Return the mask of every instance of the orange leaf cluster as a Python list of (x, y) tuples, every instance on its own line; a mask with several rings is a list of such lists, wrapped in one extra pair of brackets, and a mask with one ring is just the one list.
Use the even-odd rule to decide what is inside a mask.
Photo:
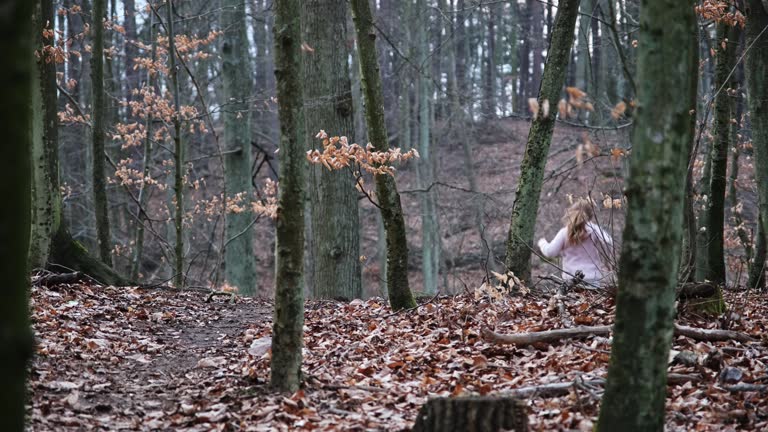
[(558, 103), (558, 111), (561, 118), (566, 119), (571, 118), (576, 116), (576, 110), (594, 111), (594, 107), (592, 103), (588, 101), (588, 96), (586, 92), (576, 87), (566, 87), (566, 91), (568, 94), (568, 99), (561, 99)]
[(322, 129), (315, 137), (322, 140), (323, 150), (308, 150), (306, 157), (310, 163), (323, 165), (330, 170), (337, 170), (350, 167), (355, 167), (357, 171), (364, 171), (374, 175), (394, 175), (395, 169), (391, 164), (419, 157), (418, 151), (414, 149), (403, 153), (399, 148), (392, 148), (384, 152), (375, 151), (373, 145), (369, 143), (365, 148), (357, 144), (350, 144), (345, 136), (330, 136)]
[(704, 0), (701, 4), (695, 7), (696, 13), (700, 15), (703, 19), (718, 22), (723, 22), (730, 26), (734, 26), (738, 25), (743, 28), (745, 26), (746, 20), (743, 14), (736, 9), (731, 12), (732, 1), (712, 0)]

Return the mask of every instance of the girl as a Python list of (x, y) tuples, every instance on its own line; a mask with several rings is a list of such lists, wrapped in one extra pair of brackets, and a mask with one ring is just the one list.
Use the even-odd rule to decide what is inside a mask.
[(542, 237), (538, 242), (538, 246), (545, 257), (551, 258), (562, 255), (563, 278), (567, 280), (574, 277), (577, 271), (581, 271), (584, 275), (584, 281), (593, 284), (597, 284), (610, 281), (611, 273), (603, 258), (611, 255), (612, 240), (609, 234), (604, 231), (592, 221), (594, 217), (594, 210), (591, 202), (585, 199), (580, 198), (570, 206), (563, 217), (563, 222), (567, 225), (559, 231), (551, 243)]

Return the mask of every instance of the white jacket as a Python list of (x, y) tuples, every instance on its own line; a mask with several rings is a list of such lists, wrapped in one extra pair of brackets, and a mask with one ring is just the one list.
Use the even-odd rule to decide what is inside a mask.
[(543, 255), (549, 258), (562, 256), (563, 279), (569, 280), (580, 270), (584, 275), (584, 281), (591, 283), (598, 283), (612, 275), (605, 263), (603, 257), (612, 256), (612, 249), (613, 243), (610, 235), (595, 224), (591, 222), (586, 225), (587, 237), (581, 243), (574, 245), (567, 244), (567, 228), (562, 228), (551, 242), (547, 242), (544, 238), (540, 239), (538, 245)]

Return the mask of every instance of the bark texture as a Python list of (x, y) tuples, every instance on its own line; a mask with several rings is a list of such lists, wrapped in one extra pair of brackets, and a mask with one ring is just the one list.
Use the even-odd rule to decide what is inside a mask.
[(251, 178), (251, 111), (248, 101), (253, 85), (250, 63), (249, 43), (247, 33), (245, 3), (241, 0), (226, 0), (222, 2), (221, 25), (225, 32), (224, 42), (222, 48), (222, 69), (224, 96), (226, 107), (224, 111), (224, 156), (227, 199), (233, 200), (246, 208), (243, 212), (226, 211), (226, 232), (231, 241), (227, 244), (225, 254), (226, 280), (231, 285), (237, 287), (240, 293), (246, 296), (256, 295), (256, 264), (253, 251), (253, 236), (250, 228), (253, 214), (248, 207), (253, 193)]
[[(375, 177), (377, 194), (386, 238), (387, 262), (386, 269), (387, 292), (392, 309), (397, 310), (414, 307), (416, 305), (409, 286), (408, 277), (408, 250), (405, 226), (401, 202), (394, 177), (387, 175)], [(351, 5), (357, 37), (362, 91), (365, 103), (365, 114), (369, 138), (376, 151), (386, 152), (389, 148), (385, 119), (381, 81), (376, 49), (376, 35), (373, 25), (373, 19), (368, 0), (352, 0)]]
[(109, 219), (109, 206), (106, 189), (105, 160), (105, 120), (108, 109), (104, 87), (104, 28), (103, 21), (106, 10), (105, 0), (94, 0), (92, 12), (93, 22), (92, 26), (93, 36), (91, 64), (92, 118), (92, 183), (98, 247), (101, 261), (112, 267), (110, 226)]
[(665, 0), (651, 0), (643, 3), (641, 10), (638, 61), (638, 106), (633, 134), (633, 147), (627, 191), (628, 207), (620, 261), (616, 319), (607, 386), (599, 416), (598, 429), (602, 431), (659, 431), (663, 429), (668, 355), (673, 334), (675, 291), (679, 264), (683, 222), (683, 203), (689, 147), (693, 133), (690, 110), (690, 93), (695, 76), (690, 73), (695, 56), (691, 38), (696, 37), (696, 20), (693, 1)]
[(704, 275), (706, 279), (718, 284), (726, 283), (726, 273), (723, 241), (725, 206), (725, 194), (727, 182), (726, 172), (731, 133), (730, 129), (732, 98), (729, 90), (733, 84), (733, 77), (732, 70), (734, 66), (740, 37), (740, 26), (731, 27), (722, 22), (717, 25), (715, 91), (717, 92), (715, 98), (713, 123), (714, 137), (711, 148), (711, 174), (706, 218), (708, 235), (707, 248), (707, 270)]
[[(304, 0), (301, 5), (302, 39), (312, 50), (305, 49), (302, 55), (302, 78), (305, 107), (305, 126), (306, 140), (310, 149), (322, 147), (321, 141), (315, 138), (320, 129), (326, 130), (329, 135), (347, 136), (351, 140), (355, 140), (353, 103), (348, 61), (349, 53), (347, 37), (347, 0)], [(313, 261), (310, 285), (314, 298), (327, 298), (352, 299), (362, 297), (359, 229), (358, 194), (355, 188), (355, 179), (346, 173), (333, 172), (320, 165), (312, 165), (309, 172), (308, 192), (311, 206), (310, 251)]]
[(175, 35), (173, 17), (173, 0), (166, 0), (166, 21), (165, 26), (169, 43), (168, 61), (170, 80), (170, 90), (173, 99), (174, 115), (172, 119), (174, 131), (173, 135), (174, 147), (173, 153), (174, 161), (173, 184), (174, 230), (175, 234), (174, 257), (174, 286), (180, 290), (184, 285), (184, 248), (183, 225), (184, 201), (183, 191), (184, 167), (184, 150), (182, 140), (180, 105), (180, 91), (176, 61)]
[(5, 1), (0, 9), (0, 49), (6, 61), (0, 71), (0, 79), (6, 87), (0, 108), (0, 125), (7, 141), (2, 148), (4, 168), (0, 173), (0, 193), (5, 203), (0, 212), (0, 269), (4, 277), (3, 290), (3, 300), (0, 304), (0, 332), (2, 339), (0, 346), (0, 366), (4, 372), (0, 376), (0, 430), (12, 432), (24, 432), (27, 364), (33, 353), (33, 335), (30, 327), (28, 298), (29, 282), (27, 259), (30, 235), (31, 189), (30, 185), (31, 114), (30, 107), (32, 76), (34, 66), (32, 36), (32, 9), (35, 2), (27, 0)]
[(412, 432), (493, 432), (511, 430), (518, 432), (526, 432), (528, 428), (527, 406), (523, 400), (510, 397), (474, 397), (440, 398), (429, 399), (421, 408)]
[[(755, 157), (755, 179), (757, 183), (762, 230), (758, 229), (758, 236), (762, 231), (763, 237), (756, 241), (756, 253), (755, 259), (765, 263), (765, 234), (768, 230), (768, 80), (765, 75), (768, 67), (768, 9), (766, 2), (758, 0), (747, 0), (747, 22), (745, 32), (745, 46), (752, 46), (746, 58), (746, 74), (752, 130), (752, 139)], [(763, 255), (760, 259), (760, 253), (758, 247), (762, 239)]]
[(301, 0), (275, 0), (274, 40), (275, 44), (275, 74), (277, 83), (278, 111), (280, 123), (280, 150), (279, 154), (281, 170), (278, 197), (276, 232), (275, 307), (274, 313), (270, 385), (280, 391), (296, 391), (301, 383), (301, 374), (304, 314), (304, 192), (307, 164), (305, 157), (302, 90), (300, 78), (300, 47), (301, 43), (300, 22)]
[(539, 106), (543, 107), (545, 103), (549, 105), (549, 115), (543, 116), (543, 110), (532, 120), (513, 207), (507, 243), (505, 266), (523, 280), (529, 280), (531, 268), (530, 261), (536, 220), (545, 167), (555, 123), (556, 108), (563, 87), (568, 65), (570, 50), (574, 40), (574, 31), (579, 8), (579, 0), (563, 0), (557, 13), (538, 100)]

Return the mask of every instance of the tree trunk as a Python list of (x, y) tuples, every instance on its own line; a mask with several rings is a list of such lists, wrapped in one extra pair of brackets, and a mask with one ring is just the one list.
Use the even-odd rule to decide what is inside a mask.
[(757, 231), (755, 262), (755, 268), (759, 260), (762, 276), (764, 271), (765, 256), (760, 257), (760, 243), (765, 251), (765, 234), (768, 230), (768, 82), (764, 73), (768, 68), (768, 34), (765, 30), (768, 26), (768, 6), (765, 1), (755, 0), (747, 0), (747, 17), (745, 46), (751, 47), (747, 55), (746, 64), (746, 73), (752, 135), (755, 158), (755, 178), (757, 185), (759, 201), (759, 215), (761, 227)]
[[(36, 60), (36, 67), (32, 69), (33, 77), (31, 97), (32, 103), (32, 144), (31, 148), (32, 162), (32, 223), (29, 257), (29, 263), (32, 268), (44, 268), (48, 262), (51, 240), (58, 222), (54, 220), (54, 212), (59, 194), (58, 171), (51, 162), (56, 160), (51, 152), (55, 152), (58, 144), (56, 69), (55, 61), (46, 61), (45, 56)], [(53, 3), (49, 0), (37, 1), (35, 28), (35, 49), (42, 52), (43, 46), (53, 46), (54, 39), (44, 37), (44, 29), (53, 30), (49, 23), (53, 23), (54, 15)]]
[(485, 53), (485, 64), (484, 83), (483, 88), (484, 92), (483, 103), (483, 113), (486, 120), (490, 120), (496, 117), (496, 51), (496, 19), (493, 6), (489, 6), (487, 25), (487, 39)]
[(251, 113), (249, 96), (253, 87), (249, 60), (250, 51), (247, 33), (245, 5), (242, 0), (227, 0), (222, 3), (221, 26), (225, 31), (224, 42), (222, 48), (222, 69), (225, 105), (224, 114), (224, 159), (225, 169), (224, 174), (228, 199), (238, 201), (238, 196), (243, 198), (240, 204), (246, 206), (246, 210), (240, 212), (226, 211), (226, 234), (232, 239), (226, 247), (225, 254), (226, 279), (229, 284), (238, 288), (239, 292), (246, 296), (256, 295), (256, 266), (253, 250), (253, 233), (250, 229), (253, 213), (248, 209), (253, 193), (251, 178)]
[[(139, 89), (139, 68), (134, 69), (135, 63), (135, 59), (139, 56), (139, 51), (136, 42), (138, 42), (138, 34), (137, 29), (135, 0), (123, 0), (124, 11), (125, 47), (125, 83), (127, 90), (127, 96), (129, 100), (133, 100), (132, 89)], [(153, 16), (150, 19), (150, 26), (152, 26)], [(150, 28), (150, 34), (155, 30)]]
[[(542, 85), (542, 69), (545, 62), (544, 57), (544, 45), (546, 41), (543, 31), (543, 25), (545, 16), (543, 4), (537, 0), (533, 0), (530, 4), (530, 19), (531, 21), (530, 32), (528, 36), (531, 40), (532, 48), (532, 68), (529, 95), (533, 96), (538, 94)], [(571, 42), (568, 47), (568, 54), (570, 50), (573, 40), (573, 34), (570, 38)], [(571, 34), (576, 30), (571, 25)], [(555, 23), (552, 33), (553, 37), (556, 26)], [(567, 67), (567, 59), (565, 64)]]
[[(135, 235), (135, 240), (134, 253), (132, 258), (131, 279), (135, 281), (139, 281), (144, 249), (144, 223), (149, 222), (144, 212), (148, 198), (146, 191), (146, 184), (142, 181), (139, 187), (137, 208), (136, 215), (138, 219), (138, 224)], [(149, 178), (152, 161), (153, 142), (152, 137), (153, 117), (150, 112), (147, 112), (145, 122), (145, 136), (143, 148), (143, 179)], [(149, 22), (149, 38), (151, 46), (150, 55), (150, 59), (154, 62), (157, 56), (157, 42), (155, 34), (155, 15), (151, 14)], [(146, 77), (146, 88), (155, 90), (156, 86), (156, 80), (155, 75), (148, 69)]]
[[(724, 284), (726, 280), (726, 272), (723, 241), (724, 229), (725, 195), (727, 180), (727, 158), (730, 147), (731, 96), (729, 92), (733, 81), (731, 72), (735, 63), (737, 50), (740, 37), (740, 26), (736, 25), (731, 27), (722, 22), (717, 24), (717, 33), (715, 91), (714, 117), (713, 121), (714, 135), (711, 150), (711, 161), (710, 194), (706, 211), (708, 239), (707, 246), (708, 261), (705, 275), (706, 279), (716, 284)], [(718, 302), (722, 302), (722, 297), (720, 293)]]
[[(3, 29), (4, 36), (0, 41), (0, 50), (3, 54), (6, 62), (0, 70), (0, 79), (7, 86), (0, 109), (0, 122), (6, 141), (3, 150), (5, 168), (0, 174), (0, 193), (4, 201), (0, 216), (0, 266), (4, 279), (3, 300), (0, 304), (0, 330), (3, 336), (3, 342), (0, 351), (0, 362), (3, 372), (0, 380), (3, 390), (0, 399), (0, 429), (11, 432), (24, 432), (25, 406), (27, 392), (25, 383), (29, 361), (33, 355), (34, 338), (30, 326), (28, 292), (30, 286), (27, 262), (30, 236), (31, 194), (30, 174), (31, 124), (30, 104), (34, 64), (33, 55), (33, 25), (32, 15), (35, 2), (23, 0), (5, 2), (0, 10), (0, 25)], [(39, 27), (34, 30), (36, 36), (40, 31)]]
[(275, 75), (277, 83), (278, 111), (280, 122), (280, 149), (279, 156), (281, 169), (276, 226), (275, 312), (274, 313), (270, 385), (280, 391), (296, 391), (301, 383), (301, 375), (304, 311), (304, 196), (306, 163), (300, 56), (301, 52), (300, 11), (302, 5), (300, 0), (276, 0), (274, 4), (275, 10), (274, 32), (275, 52)]
[[(379, 175), (375, 177), (377, 195), (386, 236), (387, 251), (386, 270), (387, 291), (392, 309), (397, 310), (414, 307), (415, 303), (408, 283), (408, 250), (405, 226), (401, 202), (394, 177), (387, 175)], [(373, 25), (373, 19), (368, 0), (352, 0), (351, 5), (357, 37), (362, 91), (364, 96), (366, 121), (370, 140), (376, 151), (387, 152), (389, 147), (384, 112), (382, 89), (375, 44), (376, 34)]]
[(690, 109), (690, 96), (697, 77), (689, 72), (693, 70), (696, 56), (691, 38), (696, 37), (696, 20), (693, 1), (668, 2), (664, 1), (645, 2), (640, 17), (638, 94), (638, 106), (633, 134), (633, 148), (627, 190), (628, 206), (620, 263), (616, 319), (607, 384), (598, 421), (598, 429), (604, 431), (659, 431), (663, 429), (668, 357), (674, 329), (676, 275), (679, 266), (683, 219), (683, 198), (689, 150), (693, 134)]
[(563, 0), (560, 5), (554, 26), (552, 40), (550, 45), (538, 102), (542, 108), (546, 102), (550, 107), (549, 115), (545, 117), (543, 111), (533, 119), (529, 134), (513, 208), (507, 244), (506, 267), (523, 280), (530, 279), (530, 263), (531, 251), (543, 177), (555, 122), (556, 108), (564, 82), (571, 48), (574, 38), (575, 24), (579, 7), (579, 0)]
[[(305, 125), (306, 141), (310, 149), (322, 148), (321, 141), (314, 137), (322, 128), (331, 135), (346, 136), (353, 140), (355, 136), (353, 108), (348, 60), (349, 54), (347, 46), (347, 4), (345, 0), (313, 0), (302, 2), (301, 12), (303, 41), (313, 49), (302, 54), (302, 77), (305, 106)], [(352, 299), (362, 297), (359, 233), (358, 196), (353, 177), (328, 170), (320, 165), (310, 166), (309, 191), (311, 206), (310, 252), (313, 262), (310, 286), (314, 297)]]
[(169, 82), (170, 92), (173, 98), (174, 114), (172, 120), (174, 132), (173, 134), (174, 148), (173, 152), (174, 162), (173, 182), (174, 181), (172, 205), (174, 209), (174, 273), (173, 278), (176, 289), (182, 289), (184, 285), (184, 249), (183, 226), (184, 200), (183, 192), (184, 184), (184, 149), (182, 139), (180, 104), (180, 91), (176, 61), (175, 35), (173, 19), (173, 0), (166, 0), (166, 21), (165, 25), (169, 44), (168, 61), (170, 84)]
[(523, 400), (509, 397), (494, 397), (472, 396), (470, 397), (442, 398), (431, 398), (421, 407), (412, 432), (490, 432), (505, 431), (526, 432), (528, 428), (527, 406)]
[(764, 290), (766, 285), (765, 283), (766, 246), (766, 234), (764, 226), (761, 222), (761, 215), (758, 214), (757, 229), (754, 238), (754, 245), (753, 252), (749, 266), (749, 272), (747, 286), (749, 289)]
[(109, 206), (106, 189), (107, 182), (105, 172), (105, 117), (108, 111), (104, 88), (104, 29), (103, 20), (105, 13), (105, 0), (94, 0), (92, 12), (93, 21), (92, 26), (93, 35), (91, 65), (91, 85), (93, 105), (92, 114), (92, 180), (94, 207), (96, 218), (97, 239), (101, 261), (112, 267), (110, 226), (109, 221)]
[[(429, 295), (437, 293), (439, 278), (441, 245), (439, 235), (439, 230), (435, 189), (431, 186), (435, 180), (434, 171), (434, 157), (432, 153), (431, 133), (431, 117), (430, 104), (432, 93), (430, 79), (424, 72), (420, 70), (418, 83), (419, 107), (419, 140), (418, 150), (421, 158), (417, 161), (417, 177), (419, 188), (427, 191), (421, 192), (422, 246), (422, 270), (424, 282), (423, 292)], [(429, 46), (426, 29), (428, 22), (428, 16), (425, 12), (429, 10), (426, 6), (425, 0), (417, 0), (416, 7), (417, 14), (424, 14), (424, 22), (417, 26), (417, 38), (416, 42), (418, 54), (419, 64), (426, 64), (429, 54)]]

